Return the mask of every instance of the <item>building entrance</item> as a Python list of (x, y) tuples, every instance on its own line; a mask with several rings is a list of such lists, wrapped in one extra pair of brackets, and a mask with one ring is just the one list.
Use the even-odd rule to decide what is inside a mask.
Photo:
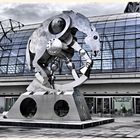
[(96, 98), (97, 102), (96, 109), (96, 113), (102, 113), (107, 114), (111, 112), (112, 104), (112, 99), (110, 98)]
[(126, 111), (125, 113), (129, 115), (130, 114), (134, 113), (136, 114), (140, 114), (140, 97), (138, 98), (134, 98), (130, 96), (113, 96), (108, 97), (102, 96), (103, 97), (99, 96), (95, 96), (91, 97), (85, 97), (86, 101), (90, 111), (90, 113), (95, 114), (101, 113), (106, 114), (116, 114), (120, 115), (124, 112), (122, 112), (122, 107), (125, 107)]
[(112, 98), (103, 97), (105, 98), (101, 97), (103, 98), (99, 97), (94, 98), (96, 97), (85, 97), (86, 101), (90, 111), (90, 113), (94, 114), (101, 113), (107, 114), (111, 112), (112, 106)]

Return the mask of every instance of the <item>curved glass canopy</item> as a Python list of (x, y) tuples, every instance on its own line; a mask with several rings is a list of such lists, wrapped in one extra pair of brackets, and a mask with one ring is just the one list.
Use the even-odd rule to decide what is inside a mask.
[[(112, 72), (121, 72), (140, 71), (140, 13), (129, 13), (125, 14), (119, 14), (103, 16), (93, 17), (89, 18), (91, 22), (96, 28), (99, 33), (101, 40), (101, 50), (100, 55), (96, 58), (93, 57), (94, 63), (92, 68), (91, 73)], [(34, 73), (29, 71), (25, 60), (25, 54), (26, 46), (28, 39), (32, 33), (40, 24), (36, 24), (34, 25), (30, 25), (22, 27), (21, 29), (14, 32), (10, 32), (6, 35), (13, 40), (10, 42), (7, 38), (3, 38), (0, 44), (0, 76), (25, 75), (29, 75)], [(81, 44), (90, 54), (90, 51), (84, 42), (85, 35), (80, 32), (77, 33), (78, 43)], [(61, 60), (59, 69), (56, 74), (65, 74), (70, 73), (65, 63)], [(77, 69), (83, 65), (83, 61), (80, 58), (78, 53), (75, 53), (73, 60)]]

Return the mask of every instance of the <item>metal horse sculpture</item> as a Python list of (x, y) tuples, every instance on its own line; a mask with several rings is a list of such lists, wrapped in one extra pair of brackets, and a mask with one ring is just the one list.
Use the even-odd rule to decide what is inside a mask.
[[(86, 50), (80, 46), (77, 42), (75, 35), (77, 31), (83, 32), (86, 36), (84, 40), (87, 46), (88, 45), (92, 51), (93, 55), (97, 56), (97, 54), (100, 50), (100, 45), (99, 36), (95, 29), (95, 27), (91, 25), (88, 19), (84, 16), (78, 13), (76, 13), (72, 11), (64, 11), (63, 13), (54, 17), (52, 17), (43, 22), (39, 28), (34, 31), (32, 35), (29, 39), (27, 46), (26, 55), (27, 63), (30, 69), (31, 69), (35, 68), (36, 74), (35, 73), (36, 79), (36, 80), (37, 81), (33, 81), (27, 89), (27, 91), (30, 91), (35, 92), (41, 90), (52, 91), (56, 92), (70, 90), (86, 81), (89, 76), (90, 72), (89, 72), (91, 67), (93, 63)], [(54, 72), (57, 70), (58, 66), (58, 60), (60, 59), (64, 59), (68, 67), (71, 71), (74, 81), (70, 83), (62, 85), (54, 84)], [(79, 78), (79, 76), (76, 71), (74, 65), (71, 60), (74, 54), (74, 50), (80, 53), (78, 54), (86, 60), (84, 65), (83, 66), (80, 70), (82, 74)], [(36, 82), (40, 85), (39, 88), (34, 86), (36, 86)]]

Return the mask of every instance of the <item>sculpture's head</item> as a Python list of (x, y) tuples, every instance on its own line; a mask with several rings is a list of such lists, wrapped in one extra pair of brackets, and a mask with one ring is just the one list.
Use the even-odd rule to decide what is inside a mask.
[(100, 51), (100, 38), (98, 33), (97, 33), (95, 28), (93, 27), (91, 31), (90, 30), (89, 35), (88, 33), (85, 39), (85, 43), (90, 47), (93, 55), (96, 56), (97, 56)]

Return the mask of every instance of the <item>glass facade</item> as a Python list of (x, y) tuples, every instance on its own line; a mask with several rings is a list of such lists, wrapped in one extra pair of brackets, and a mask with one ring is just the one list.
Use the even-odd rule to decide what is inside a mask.
[[(10, 32), (7, 34), (8, 40), (6, 37), (1, 40), (0, 45), (0, 75), (3, 76), (16, 75), (14, 74), (18, 75), (31, 74), (31, 73), (28, 69), (27, 65), (25, 61), (26, 45), (29, 38), (32, 33), (38, 25), (33, 25), (31, 26), (26, 26), (21, 28), (21, 29), (14, 32)], [(9, 39), (13, 41), (11, 43), (9, 40)]]
[(100, 35), (101, 41), (101, 53), (99, 57), (100, 58), (93, 58), (95, 62), (94, 64), (98, 64), (93, 66), (93, 72), (124, 72), (139, 71), (140, 69), (140, 54), (139, 56), (140, 48), (140, 14), (138, 13), (130, 13), (128, 14), (123, 14), (115, 15), (100, 17), (90, 18), (90, 19), (92, 23), (96, 28)]
[[(99, 33), (101, 42), (101, 51), (99, 56), (95, 58), (93, 56), (94, 64), (92, 68), (91, 73), (118, 72), (131, 72), (140, 71), (140, 13), (129, 13), (127, 14), (123, 14), (93, 17), (89, 18), (91, 22), (96, 28)], [(33, 73), (29, 71), (25, 60), (25, 54), (26, 46), (28, 39), (34, 30), (38, 27), (39, 27), (39, 23), (38, 25), (31, 25), (25, 26), (18, 31), (14, 32), (16, 33), (11, 32), (6, 35), (13, 40), (12, 41), (11, 43), (7, 38), (3, 38), (0, 44), (0, 75), (4, 76), (11, 75), (24, 75), (33, 74)], [(89, 49), (84, 42), (84, 37), (86, 36), (82, 33), (78, 32), (77, 34), (78, 42), (84, 48), (90, 53)], [(84, 60), (81, 59), (78, 53), (75, 53), (73, 60), (77, 69), (83, 65)], [(67, 67), (65, 63), (66, 62), (61, 61), (59, 71), (58, 69), (57, 74), (69, 74), (70, 72)]]

